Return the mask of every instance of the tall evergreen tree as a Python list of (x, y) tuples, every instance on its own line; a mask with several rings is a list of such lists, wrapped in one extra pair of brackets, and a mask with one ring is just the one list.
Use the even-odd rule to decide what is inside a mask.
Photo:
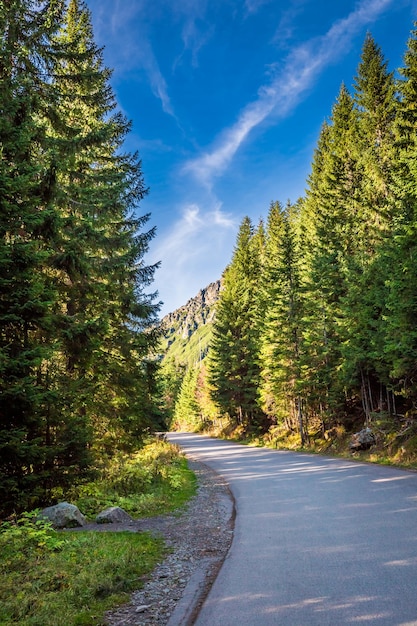
[(389, 202), (391, 193), (392, 166), (395, 159), (394, 144), (394, 127), (397, 109), (396, 86), (393, 73), (388, 71), (388, 64), (381, 50), (369, 33), (364, 43), (360, 62), (354, 82), (355, 88), (354, 98), (358, 111), (358, 132), (356, 145), (358, 152), (358, 166), (362, 169), (361, 203), (363, 214), (360, 225), (362, 230), (358, 232), (363, 244), (364, 254), (370, 254), (392, 224), (392, 203)]
[(49, 328), (53, 325), (52, 308), (57, 296), (52, 276), (44, 271), (51, 255), (50, 241), (56, 228), (56, 216), (52, 201), (51, 170), (51, 155), (45, 137), (44, 111), (49, 111), (52, 98), (52, 88), (49, 80), (56, 53), (53, 38), (60, 23), (64, 4), (58, 1), (40, 2), (17, 0), (0, 4), (0, 129), (1, 149), (0, 182), (0, 476), (0, 499), (5, 510), (36, 501), (43, 488), (45, 459), (46, 417), (45, 409), (54, 399), (53, 393), (38, 376), (41, 364), (54, 355), (54, 343), (49, 337)]
[[(127, 440), (123, 433), (137, 436), (147, 419), (150, 407), (147, 380), (151, 368), (140, 366), (154, 338), (154, 333), (146, 332), (155, 318), (157, 308), (143, 290), (150, 284), (155, 268), (144, 265), (143, 256), (155, 231), (142, 232), (149, 216), (137, 218), (133, 214), (146, 192), (138, 156), (122, 153), (122, 144), (131, 126), (120, 113), (114, 112), (115, 102), (109, 83), (110, 71), (103, 67), (102, 52), (94, 43), (90, 14), (84, 2), (70, 0), (66, 20), (59, 39), (61, 46), (72, 51), (70, 59), (64, 58), (56, 73), (56, 80), (61, 96), (61, 116), (66, 126), (55, 128), (55, 144), (66, 146), (70, 139), (73, 147), (62, 155), (66, 165), (60, 172), (59, 185), (62, 216), (65, 224), (56, 257), (56, 267), (61, 273), (61, 282), (66, 308), (64, 319), (64, 345), (67, 362), (65, 375), (76, 387), (85, 389), (85, 394), (77, 394), (81, 415), (85, 412), (86, 401), (103, 431), (103, 419), (112, 420), (107, 432), (113, 432), (113, 442)], [(70, 400), (74, 403), (74, 394), (70, 392)]]
[(330, 123), (324, 125), (314, 159), (302, 217), (307, 223), (313, 222), (304, 245), (309, 249), (303, 282), (306, 291), (305, 310), (304, 341), (307, 359), (304, 370), (304, 377), (307, 388), (310, 408), (316, 415), (339, 410), (343, 401), (343, 394), (337, 374), (341, 364), (341, 345), (343, 334), (343, 302), (347, 292), (347, 273), (354, 271), (353, 259), (359, 202), (357, 197), (358, 175), (354, 150), (354, 142), (356, 126), (356, 114), (352, 98), (343, 84), (333, 109)]
[(385, 245), (381, 262), (390, 273), (385, 274), (386, 286), (386, 307), (383, 320), (384, 353), (389, 371), (389, 383), (411, 406), (417, 397), (417, 387), (415, 383), (417, 350), (417, 334), (416, 317), (417, 285), (416, 281), (417, 263), (416, 259), (417, 251), (416, 243), (417, 229), (417, 64), (417, 30), (413, 30), (410, 36), (404, 58), (404, 65), (400, 70), (401, 79), (398, 84), (400, 99), (396, 121), (396, 146), (398, 150), (398, 165), (393, 168), (394, 176), (394, 189), (399, 208), (394, 227), (393, 236)]
[(220, 407), (223, 414), (228, 414), (233, 422), (247, 428), (264, 427), (264, 416), (258, 405), (258, 391), (260, 372), (258, 359), (259, 337), (259, 329), (257, 313), (257, 300), (259, 289), (260, 263), (259, 248), (259, 239), (254, 238), (254, 227), (247, 216), (241, 224), (232, 260), (224, 273), (224, 282), (217, 308), (209, 354), (209, 384), (213, 387), (212, 398)]
[(387, 263), (387, 256), (382, 252), (390, 242), (398, 211), (393, 190), (393, 175), (397, 162), (394, 132), (398, 105), (395, 82), (382, 53), (372, 37), (368, 35), (365, 41), (355, 81), (355, 102), (358, 110), (357, 161), (361, 176), (359, 183), (360, 201), (360, 211), (358, 215), (356, 236), (355, 265), (348, 275), (349, 289), (344, 305), (346, 340), (343, 345), (342, 352), (344, 360), (343, 372), (347, 385), (354, 389), (359, 388), (365, 414), (368, 420), (374, 411), (381, 408), (381, 397), (385, 397), (385, 392), (381, 394), (381, 386), (387, 383), (387, 369), (384, 356), (383, 337), (383, 321), (386, 311), (386, 285), (391, 269)]
[(261, 335), (261, 365), (262, 369), (261, 392), (262, 404), (266, 413), (272, 414), (274, 421), (284, 422), (291, 427), (298, 426), (302, 443), (306, 442), (306, 430), (303, 415), (303, 403), (301, 395), (301, 363), (302, 337), (301, 333), (302, 311), (298, 242), (296, 238), (294, 221), (296, 208), (289, 205), (284, 209), (276, 202), (271, 204), (267, 225), (265, 255), (262, 277), (264, 299), (268, 304), (264, 313)]
[[(1, 486), (5, 509), (38, 501), (53, 486), (72, 482), (88, 468), (93, 445), (130, 446), (152, 419), (154, 362), (146, 358), (156, 338), (151, 328), (158, 308), (146, 292), (155, 268), (146, 266), (142, 259), (155, 232), (142, 230), (149, 216), (135, 217), (135, 212), (146, 191), (138, 155), (123, 154), (122, 145), (130, 126), (120, 113), (114, 113), (115, 103), (109, 83), (110, 72), (102, 66), (102, 53), (94, 43), (90, 15), (84, 2), (70, 0), (67, 11), (62, 1), (36, 2), (17, 0), (0, 7), (1, 49), (0, 63), (1, 145), (0, 279), (2, 287), (0, 301), (0, 370), (1, 400), (0, 404)], [(18, 492), (23, 495), (20, 504), (15, 497)]]
[(199, 367), (190, 367), (185, 374), (182, 383), (178, 397), (175, 405), (174, 416), (174, 424), (177, 428), (195, 431), (201, 428), (202, 422), (200, 408), (196, 398), (197, 390), (197, 384), (199, 373)]

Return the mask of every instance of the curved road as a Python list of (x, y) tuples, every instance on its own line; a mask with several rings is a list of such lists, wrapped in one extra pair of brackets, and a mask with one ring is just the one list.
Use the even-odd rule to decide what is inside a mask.
[(417, 473), (327, 457), (250, 447), (193, 434), (171, 433), (168, 439), (182, 447), (187, 454), (212, 467), (226, 479), (235, 497), (237, 513), (233, 543), (228, 555), (196, 621), (196, 626), (336, 626), (348, 625), (417, 626)]

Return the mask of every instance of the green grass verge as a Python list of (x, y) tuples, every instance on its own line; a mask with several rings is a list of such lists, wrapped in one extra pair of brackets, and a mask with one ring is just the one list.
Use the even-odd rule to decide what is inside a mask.
[[(147, 533), (117, 532), (56, 532), (43, 520), (38, 520), (35, 512), (23, 514), (18, 521), (3, 523), (0, 527), (0, 626), (102, 626), (105, 611), (127, 602), (131, 592), (140, 588), (148, 575), (167, 552), (163, 541)], [(175, 446), (162, 442), (151, 442), (135, 455), (115, 458), (103, 472), (100, 480), (74, 489), (73, 494), (78, 499), (66, 498), (78, 505), (83, 513), (93, 517), (106, 506), (116, 505), (121, 506), (135, 517), (171, 512), (182, 506), (196, 491), (196, 476), (188, 469), (186, 461)]]
[(112, 506), (119, 506), (134, 517), (144, 517), (167, 513), (179, 508), (196, 492), (196, 477), (188, 468), (186, 458), (181, 454), (176, 446), (162, 441), (154, 441), (145, 446), (142, 450), (132, 455), (122, 455), (113, 459), (103, 471), (100, 479), (77, 487), (65, 495), (65, 499), (75, 503), (82, 513), (92, 519), (103, 509)]
[[(128, 600), (130, 592), (141, 587), (141, 578), (152, 570), (164, 554), (163, 542), (145, 533), (116, 533), (78, 532), (58, 533), (52, 530), (46, 531), (41, 541), (22, 535), (15, 536), (11, 528), (0, 534), (2, 557), (0, 567), (0, 625), (5, 626), (90, 626), (102, 624), (105, 611)], [(42, 541), (49, 537), (49, 546)], [(24, 532), (30, 534), (28, 523)]]

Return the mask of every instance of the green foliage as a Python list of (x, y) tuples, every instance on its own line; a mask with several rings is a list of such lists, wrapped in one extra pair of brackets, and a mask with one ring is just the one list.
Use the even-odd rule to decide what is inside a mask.
[(346, 274), (347, 292), (342, 305), (342, 331), (344, 340), (341, 349), (341, 380), (360, 395), (367, 421), (376, 408), (380, 411), (384, 409), (377, 397), (382, 395), (378, 385), (389, 386), (388, 366), (384, 357), (384, 335), (383, 320), (386, 312), (387, 296), (387, 283), (394, 268), (387, 255), (387, 247), (391, 246), (394, 225), (397, 219), (399, 207), (393, 192), (393, 182), (398, 158), (394, 134), (395, 123), (399, 106), (393, 74), (388, 71), (382, 52), (369, 34), (365, 42), (355, 82), (355, 99), (358, 109), (357, 121), (356, 168), (361, 174), (358, 184), (359, 212), (360, 221), (356, 219), (355, 242), (353, 258)]
[(232, 261), (224, 273), (224, 284), (216, 310), (216, 318), (213, 325), (213, 336), (210, 346), (208, 366), (208, 380), (213, 401), (221, 408), (222, 413), (227, 413), (236, 423), (252, 428), (263, 427), (265, 417), (258, 403), (258, 389), (260, 377), (260, 370), (258, 360), (259, 334), (259, 321), (257, 308), (259, 293), (259, 277), (261, 269), (262, 239), (260, 229), (256, 233), (249, 218), (245, 217), (239, 231)]
[(53, 98), (53, 88), (44, 76), (50, 71), (54, 47), (51, 40), (57, 28), (57, 20), (61, 17), (62, 3), (40, 3), (43, 10), (29, 11), (30, 3), (22, 1), (0, 6), (0, 75), (3, 79), (0, 94), (0, 124), (1, 146), (0, 177), (0, 293), (0, 498), (2, 510), (11, 511), (15, 504), (25, 506), (41, 492), (46, 460), (44, 410), (54, 399), (54, 393), (39, 381), (38, 375), (43, 363), (53, 355), (54, 344), (48, 331), (54, 324), (53, 306), (58, 296), (51, 276), (46, 270), (51, 261), (51, 246), (56, 226), (56, 214), (50, 202), (49, 172), (50, 154), (45, 143), (39, 148), (45, 136), (44, 114)]
[(134, 516), (152, 515), (179, 507), (195, 492), (195, 476), (188, 470), (186, 460), (170, 443), (158, 441), (146, 445), (138, 452), (130, 455), (120, 454), (114, 457), (102, 470), (100, 478), (92, 482), (77, 486), (65, 494), (65, 498), (73, 501), (84, 514), (93, 518), (103, 509), (112, 506), (119, 506)]
[(2, 557), (6, 565), (12, 562), (14, 566), (20, 561), (24, 561), (35, 553), (39, 554), (56, 551), (62, 549), (65, 543), (65, 539), (53, 530), (51, 522), (42, 518), (38, 518), (40, 509), (37, 509), (33, 511), (24, 513), (14, 522), (3, 522), (0, 526), (0, 541)]
[(186, 370), (186, 366), (177, 362), (168, 356), (163, 362), (160, 371), (160, 402), (163, 410), (167, 417), (167, 423), (171, 425), (175, 406), (175, 404), (179, 394), (184, 374)]
[[(44, 532), (38, 527), (33, 528), (26, 520), (19, 528), (22, 532), (9, 528), (0, 533), (0, 542), (3, 557), (0, 564), (0, 623), (4, 626), (11, 626), (18, 623), (22, 626), (71, 626), (90, 625), (102, 623), (105, 611), (128, 600), (130, 592), (141, 587), (143, 575), (151, 571), (164, 553), (162, 541), (147, 534), (126, 532), (116, 533), (68, 532), (64, 534), (53, 531), (45, 531), (50, 544), (42, 544)], [(26, 534), (31, 537), (31, 550)]]
[(187, 367), (192, 367), (206, 356), (212, 333), (212, 328), (211, 324), (203, 324), (194, 330), (190, 337), (183, 338), (177, 336), (166, 348), (162, 348), (163, 352), (167, 354), (167, 360), (182, 364)]
[(0, 181), (0, 435), (0, 514), (6, 514), (48, 501), (52, 490), (86, 479), (96, 456), (136, 448), (144, 432), (161, 422), (155, 402), (155, 362), (152, 353), (159, 337), (154, 328), (158, 307), (145, 291), (152, 281), (155, 266), (146, 266), (143, 261), (155, 229), (145, 230), (149, 215), (137, 216), (140, 202), (147, 192), (138, 155), (123, 153), (123, 143), (131, 125), (118, 111), (109, 82), (110, 74), (94, 41), (90, 12), (82, 0), (39, 2), (35, 9), (31, 0), (21, 0), (0, 5), (1, 144)]
[[(37, 510), (23, 515), (16, 520), (3, 523), (0, 527), (0, 623), (5, 626), (19, 623), (23, 626), (91, 626), (103, 623), (105, 611), (128, 601), (130, 592), (140, 588), (144, 579), (166, 553), (162, 540), (147, 533), (115, 532), (98, 533), (89, 531), (59, 532), (52, 529), (49, 522), (39, 518)], [(151, 515), (171, 512), (181, 506), (195, 493), (196, 485), (195, 475), (187, 468), (186, 459), (175, 446), (161, 441), (148, 442), (139, 454), (119, 457), (103, 470), (103, 479), (73, 489), (73, 495), (79, 494), (78, 506), (93, 515), (106, 506), (117, 505), (136, 515)]]
[(197, 401), (197, 388), (199, 368), (195, 367), (188, 370), (184, 376), (179, 394), (175, 405), (175, 409), (173, 419), (173, 425), (178, 430), (198, 431), (201, 427), (203, 423), (199, 405)]
[(333, 413), (340, 410), (344, 394), (338, 378), (338, 372), (341, 365), (341, 347), (343, 343), (343, 304), (348, 288), (348, 275), (356, 280), (355, 249), (357, 240), (354, 234), (358, 226), (360, 203), (356, 193), (359, 177), (354, 146), (357, 126), (357, 115), (354, 109), (353, 101), (343, 84), (333, 109), (330, 123), (323, 127), (312, 168), (306, 200), (302, 208), (303, 216), (313, 223), (303, 245), (310, 248), (304, 270), (304, 321), (302, 331), (304, 343), (303, 384), (310, 414)]
[(284, 211), (278, 203), (271, 203), (266, 232), (265, 255), (262, 277), (263, 298), (266, 304), (262, 320), (260, 340), (260, 361), (262, 369), (261, 375), (260, 394), (264, 411), (269, 414), (272, 423), (284, 421), (299, 429), (302, 442), (304, 443), (304, 431), (301, 396), (302, 392), (301, 369), (302, 341), (301, 329), (302, 321), (302, 300), (300, 280), (301, 269), (299, 243), (296, 236), (295, 225), (298, 218), (298, 210), (288, 205)]

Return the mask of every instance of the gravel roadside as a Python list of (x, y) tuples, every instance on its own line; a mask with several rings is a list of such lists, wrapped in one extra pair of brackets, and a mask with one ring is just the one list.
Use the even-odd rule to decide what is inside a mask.
[(156, 567), (142, 588), (132, 595), (131, 602), (107, 614), (105, 625), (110, 626), (192, 626), (200, 608), (229, 550), (233, 538), (234, 506), (233, 499), (226, 483), (219, 475), (202, 463), (189, 459), (189, 467), (195, 472), (198, 482), (197, 493), (179, 515), (169, 515), (139, 520), (127, 527), (100, 525), (100, 530), (118, 530), (149, 531), (163, 537), (172, 552)]

